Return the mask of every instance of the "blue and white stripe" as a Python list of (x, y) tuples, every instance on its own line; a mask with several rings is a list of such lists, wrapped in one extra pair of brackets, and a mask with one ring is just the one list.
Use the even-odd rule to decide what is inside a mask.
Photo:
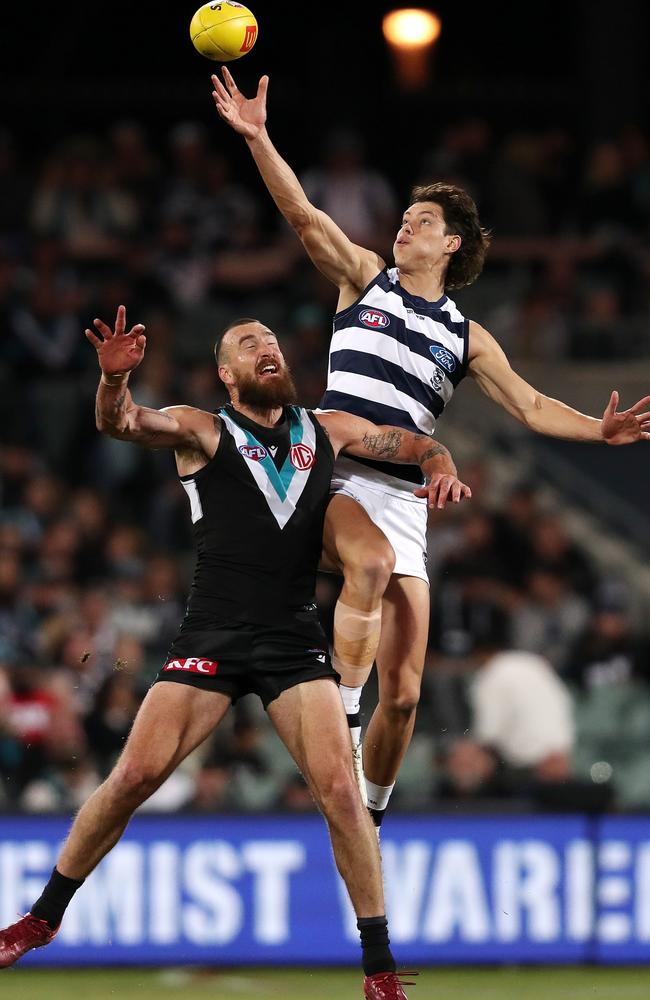
[[(400, 286), (398, 268), (382, 271), (365, 290), (355, 303), (335, 316), (330, 352), (327, 389), (320, 403), (321, 409), (339, 409), (356, 414), (379, 424), (392, 424), (417, 432), (433, 434), (439, 417), (465, 373), (467, 362), (468, 322), (446, 295), (434, 303), (410, 294)], [(364, 462), (391, 473), (399, 478), (414, 481), (414, 471), (403, 466)], [(379, 323), (371, 327), (373, 309), (379, 314)]]
[[(417, 296), (411, 296), (399, 286), (397, 268), (378, 275), (356, 303), (335, 317), (331, 347), (327, 390), (321, 403), (321, 408), (334, 408), (329, 397), (331, 392), (350, 398), (351, 404), (345, 409), (357, 413), (355, 399), (360, 401), (364, 411), (361, 415), (368, 416), (368, 403), (377, 407), (375, 422), (385, 422), (380, 415), (380, 407), (391, 407), (391, 422), (394, 422), (394, 411), (401, 412), (404, 426), (431, 434), (435, 428), (435, 423), (465, 373), (467, 344), (467, 323), (451, 300), (445, 296), (437, 302), (429, 303)], [(376, 310), (389, 320), (386, 326), (370, 329), (359, 318), (370, 309)]]

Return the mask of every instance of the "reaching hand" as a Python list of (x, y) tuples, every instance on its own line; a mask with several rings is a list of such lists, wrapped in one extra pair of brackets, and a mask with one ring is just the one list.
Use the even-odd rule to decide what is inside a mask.
[(414, 490), (414, 496), (428, 499), (428, 505), (429, 509), (437, 508), (442, 509), (450, 501), (457, 503), (464, 498), (471, 499), (472, 495), (470, 487), (460, 481), (457, 476), (449, 474), (433, 474), (427, 484)]
[(212, 95), (218, 111), (221, 117), (230, 124), (233, 129), (247, 139), (254, 139), (264, 127), (266, 120), (266, 98), (269, 80), (268, 76), (263, 76), (260, 80), (256, 96), (252, 99), (247, 99), (238, 89), (233, 78), (228, 69), (224, 66), (222, 70), (225, 83), (225, 88), (216, 75), (212, 75), (212, 81), (215, 88)]
[(89, 329), (85, 329), (85, 335), (97, 350), (98, 358), (101, 369), (105, 375), (110, 376), (132, 371), (139, 365), (143, 358), (146, 344), (146, 338), (143, 334), (145, 327), (141, 324), (136, 324), (129, 332), (125, 332), (126, 324), (126, 308), (121, 304), (117, 311), (114, 333), (107, 324), (98, 319), (93, 320), (94, 325), (102, 336), (103, 340)]
[(613, 391), (601, 422), (602, 437), (605, 442), (612, 445), (622, 445), (632, 443), (641, 440), (650, 440), (650, 411), (642, 413), (650, 404), (650, 396), (646, 396), (627, 410), (616, 412), (619, 401), (619, 395), (617, 391)]

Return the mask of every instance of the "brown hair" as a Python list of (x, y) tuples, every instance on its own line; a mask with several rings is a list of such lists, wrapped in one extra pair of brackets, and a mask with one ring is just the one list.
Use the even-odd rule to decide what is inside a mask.
[(215, 359), (218, 365), (220, 364), (222, 359), (220, 357), (222, 350), (222, 345), (224, 338), (229, 331), (236, 327), (253, 323), (261, 323), (258, 319), (247, 317), (246, 317), (233, 320), (223, 329), (215, 344), (214, 351)]
[(433, 202), (441, 206), (446, 226), (446, 235), (458, 235), (461, 239), (461, 244), (458, 250), (450, 255), (448, 267), (444, 279), (445, 289), (458, 289), (472, 284), (482, 271), (487, 250), (491, 240), (490, 233), (480, 225), (476, 204), (469, 194), (463, 189), (455, 185), (441, 182), (426, 186), (417, 186), (412, 190), (410, 203)]

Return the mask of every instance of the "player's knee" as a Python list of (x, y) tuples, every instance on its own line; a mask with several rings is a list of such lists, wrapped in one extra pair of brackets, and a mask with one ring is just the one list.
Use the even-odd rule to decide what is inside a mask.
[(387, 542), (367, 549), (360, 549), (351, 560), (343, 566), (346, 582), (351, 582), (360, 589), (383, 594), (389, 582), (395, 566), (395, 554), (391, 545)]
[(117, 764), (110, 778), (115, 794), (125, 800), (139, 803), (145, 801), (159, 786), (162, 779), (158, 770), (136, 761), (125, 761)]
[(352, 774), (348, 774), (346, 770), (342, 770), (335, 774), (331, 775), (328, 780), (322, 783), (320, 788), (315, 790), (315, 795), (319, 808), (327, 820), (337, 824), (342, 823), (349, 826), (356, 814), (362, 814), (363, 806), (358, 788)]
[(396, 721), (409, 721), (411, 717), (415, 712), (419, 703), (420, 693), (420, 685), (408, 684), (394, 690), (383, 693), (380, 698), (380, 703), (384, 711), (388, 714)]

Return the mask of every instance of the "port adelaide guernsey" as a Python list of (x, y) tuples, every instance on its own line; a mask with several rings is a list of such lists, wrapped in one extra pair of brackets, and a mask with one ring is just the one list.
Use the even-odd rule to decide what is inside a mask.
[(197, 565), (186, 611), (208, 613), (217, 620), (232, 620), (263, 624), (278, 624), (314, 600), (316, 573), (322, 548), (323, 525), (334, 461), (334, 452), (327, 435), (311, 412), (296, 406), (285, 406), (280, 422), (271, 428), (255, 423), (229, 405), (217, 411), (222, 422), (220, 440), (214, 457), (198, 472), (180, 478), (188, 495), (197, 547)]

